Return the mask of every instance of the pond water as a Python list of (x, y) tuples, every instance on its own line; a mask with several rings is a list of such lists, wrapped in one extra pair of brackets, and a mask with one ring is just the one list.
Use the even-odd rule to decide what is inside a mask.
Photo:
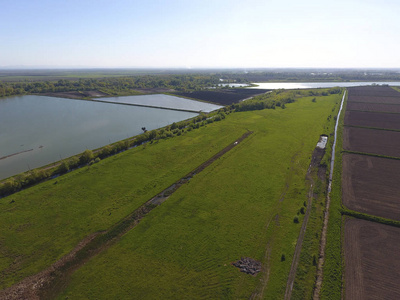
[(122, 105), (89, 101), (27, 95), (18, 97), (0, 98), (0, 180), (13, 175), (57, 161), (82, 152), (86, 149), (94, 149), (141, 133), (142, 126), (149, 130), (165, 126), (169, 124), (190, 118), (195, 117), (198, 113), (143, 107)]
[(97, 98), (93, 100), (100, 101), (111, 102), (115, 103), (136, 105), (141, 106), (145, 106), (171, 109), (184, 110), (194, 112), (209, 112), (220, 108), (223, 106), (220, 106), (204, 102), (196, 101), (163, 94), (157, 94), (153, 95), (127, 96), (121, 97), (117, 97)]
[(323, 88), (338, 87), (336, 86), (343, 87), (362, 86), (376, 84), (386, 84), (394, 86), (400, 86), (400, 82), (307, 82), (303, 83), (283, 82), (265, 82), (263, 83), (253, 83), (259, 85), (256, 87), (250, 87), (257, 89), (294, 89), (317, 88)]

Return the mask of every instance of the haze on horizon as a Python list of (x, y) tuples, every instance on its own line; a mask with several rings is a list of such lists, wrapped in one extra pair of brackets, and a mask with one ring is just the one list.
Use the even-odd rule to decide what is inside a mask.
[(35, 1), (21, 0), (1, 0), (0, 23), (2, 30), (2, 46), (0, 52), (0, 67), (91, 68), (325, 68), (400, 68), (398, 33), (400, 29), (399, 15), (400, 2), (393, 0), (349, 0), (328, 1), (322, 0), (288, 1), (191, 0), (150, 1), (108, 0), (64, 0), (60, 1), (42, 0)]

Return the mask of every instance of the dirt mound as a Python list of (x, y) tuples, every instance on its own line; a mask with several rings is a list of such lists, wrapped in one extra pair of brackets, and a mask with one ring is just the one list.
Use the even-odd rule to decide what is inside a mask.
[(240, 271), (246, 273), (246, 274), (255, 275), (261, 271), (262, 267), (262, 266), (261, 262), (258, 261), (251, 258), (246, 257), (242, 258), (236, 262), (232, 263), (232, 265), (240, 269)]

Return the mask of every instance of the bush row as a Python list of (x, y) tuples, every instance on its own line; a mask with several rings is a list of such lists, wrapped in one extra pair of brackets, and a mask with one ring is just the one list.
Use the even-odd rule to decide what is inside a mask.
[(96, 163), (105, 158), (116, 154), (131, 148), (139, 146), (148, 142), (152, 142), (181, 135), (188, 131), (193, 130), (214, 122), (221, 121), (230, 111), (223, 108), (218, 111), (207, 115), (203, 113), (195, 118), (171, 124), (163, 128), (150, 131), (143, 129), (143, 133), (131, 139), (125, 140), (106, 146), (94, 151), (90, 150), (86, 150), (79, 155), (68, 158), (61, 161), (56, 166), (47, 168), (46, 167), (32, 170), (9, 178), (0, 185), (0, 197), (6, 196), (43, 181), (47, 179), (52, 178), (78, 168)]

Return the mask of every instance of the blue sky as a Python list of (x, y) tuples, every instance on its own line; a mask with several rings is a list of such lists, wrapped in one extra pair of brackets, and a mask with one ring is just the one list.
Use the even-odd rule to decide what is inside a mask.
[(20, 66), (31, 67), (175, 67), (183, 68), (214, 67), (266, 68), (285, 67), (321, 67), (400, 68), (400, 63), (400, 1), (382, 0), (315, 1), (255, 0), (240, 1), (210, 0), (166, 0), (162, 1), (140, 0), (0, 0), (0, 67)]

